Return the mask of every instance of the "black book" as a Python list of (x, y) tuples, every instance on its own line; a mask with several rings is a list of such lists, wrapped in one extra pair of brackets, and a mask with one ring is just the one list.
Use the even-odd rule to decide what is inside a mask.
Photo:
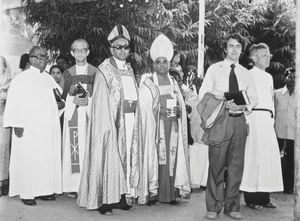
[(236, 105), (247, 105), (251, 102), (250, 101), (247, 95), (246, 91), (245, 91), (241, 90), (243, 91), (229, 92), (225, 92), (224, 95), (227, 101), (232, 100), (233, 100)]
[(79, 94), (81, 95), (78, 97), (82, 98), (85, 98), (87, 94), (87, 92), (80, 83), (79, 81), (78, 84), (77, 84), (73, 93), (72, 96), (75, 96)]
[(57, 88), (54, 88), (53, 90), (56, 101), (57, 102), (62, 102), (63, 101), (62, 96), (60, 92)]

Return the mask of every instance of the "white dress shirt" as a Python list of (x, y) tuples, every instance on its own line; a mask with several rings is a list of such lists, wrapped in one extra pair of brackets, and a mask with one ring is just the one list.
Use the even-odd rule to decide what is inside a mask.
[[(229, 91), (229, 77), (231, 69), (230, 65), (232, 64), (226, 59), (224, 61), (218, 62), (210, 66), (207, 71), (204, 79), (199, 91), (199, 99), (201, 100), (205, 93), (209, 92), (217, 96), (222, 97), (224, 96), (224, 93)], [(255, 107), (257, 103), (257, 97), (256, 90), (253, 77), (247, 69), (237, 63), (234, 70), (236, 75), (239, 87), (239, 90), (245, 90), (251, 103), (247, 106), (248, 111), (251, 111), (253, 107)]]
[(275, 90), (275, 130), (278, 138), (285, 139), (289, 139), (294, 140), (295, 138), (296, 122), (296, 104), (295, 95), (294, 91), (290, 96), (288, 90), (286, 86), (282, 88)]

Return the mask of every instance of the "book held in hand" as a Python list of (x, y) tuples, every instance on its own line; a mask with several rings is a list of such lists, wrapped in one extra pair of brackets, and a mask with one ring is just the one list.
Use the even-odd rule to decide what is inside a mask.
[(236, 105), (246, 105), (250, 104), (250, 101), (247, 95), (246, 91), (245, 91), (241, 90), (243, 91), (229, 92), (225, 92), (224, 95), (227, 101), (232, 100), (233, 100)]
[(83, 87), (80, 82), (78, 82), (72, 95), (73, 96), (75, 96), (79, 94), (81, 95), (78, 97), (82, 98), (85, 98), (87, 94), (87, 92)]
[(62, 102), (63, 100), (62, 96), (60, 92), (57, 88), (54, 88), (53, 90), (56, 101), (57, 102)]

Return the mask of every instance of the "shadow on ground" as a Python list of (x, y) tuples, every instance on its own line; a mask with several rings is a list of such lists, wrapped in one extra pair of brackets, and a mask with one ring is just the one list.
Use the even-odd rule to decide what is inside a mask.
[[(197, 221), (206, 220), (204, 216), (206, 212), (205, 199), (205, 191), (201, 190), (194, 190), (190, 200), (179, 200), (180, 204), (172, 206), (168, 204), (158, 203), (154, 206), (138, 205), (134, 205), (135, 209), (130, 211), (113, 210), (113, 216), (108, 216), (102, 215), (96, 211), (87, 211), (86, 209), (78, 207), (75, 199), (68, 198), (64, 195), (59, 195), (55, 201), (43, 201), (37, 200), (37, 206), (27, 206), (23, 205), (18, 197), (9, 198), (5, 196), (0, 197), (0, 220), (3, 221), (95, 221), (93, 220), (102, 221), (118, 221), (116, 220), (128, 221)], [(294, 197), (291, 195), (281, 193), (271, 194), (271, 201), (277, 205), (277, 209), (264, 209), (261, 211), (257, 211), (246, 207), (243, 198), (241, 193), (241, 212), (245, 221), (251, 220), (256, 221), (289, 221), (293, 219), (293, 209)], [(221, 213), (218, 220), (231, 220), (230, 218), (226, 217)]]

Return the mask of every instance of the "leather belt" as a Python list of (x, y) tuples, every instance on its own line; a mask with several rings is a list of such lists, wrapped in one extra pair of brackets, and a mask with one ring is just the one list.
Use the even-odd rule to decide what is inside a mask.
[(268, 109), (262, 108), (254, 108), (251, 110), (256, 111), (265, 111), (270, 112), (271, 118), (275, 118), (274, 117), (273, 111)]
[(228, 116), (231, 117), (239, 117), (243, 115), (245, 113), (229, 113)]

